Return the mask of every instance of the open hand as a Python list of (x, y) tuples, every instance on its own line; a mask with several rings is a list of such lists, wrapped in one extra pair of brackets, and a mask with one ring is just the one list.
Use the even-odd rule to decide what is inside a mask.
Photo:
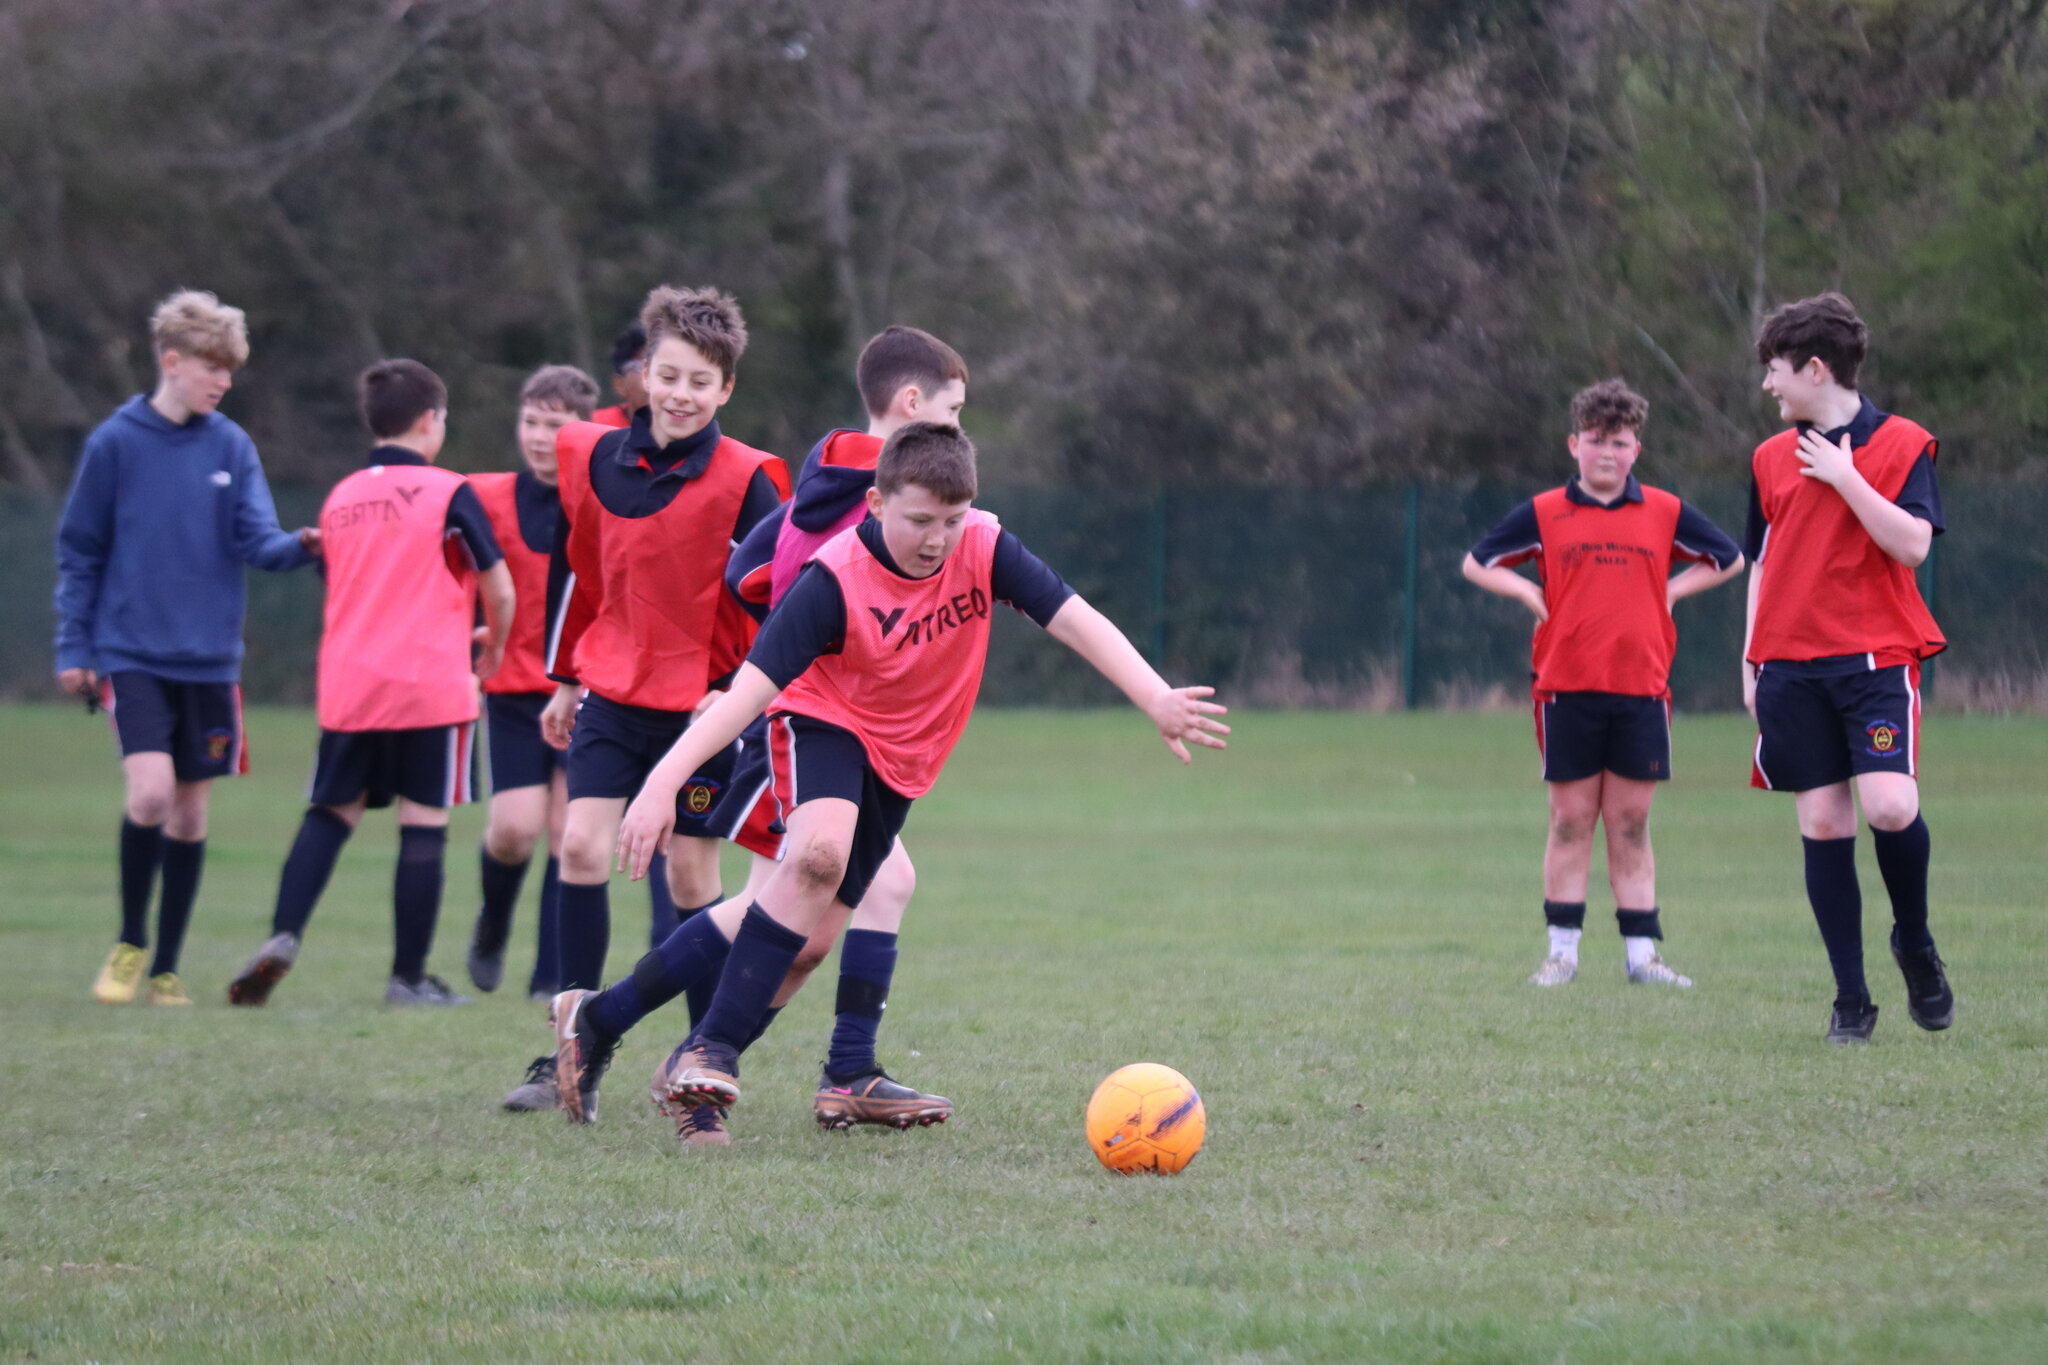
[(566, 751), (569, 746), (579, 700), (578, 689), (571, 685), (560, 685), (543, 710), (540, 720), (542, 737), (549, 746), (559, 751)]
[(1203, 699), (1214, 695), (1214, 687), (1191, 686), (1166, 690), (1155, 696), (1145, 709), (1170, 751), (1184, 764), (1192, 761), (1187, 742), (1215, 749), (1223, 749), (1228, 746), (1221, 736), (1230, 734), (1229, 726), (1211, 718), (1227, 714), (1227, 707)]
[(1849, 437), (1845, 434), (1838, 445), (1830, 443), (1816, 430), (1809, 428), (1801, 434), (1796, 453), (1804, 466), (1800, 473), (1838, 488), (1847, 479), (1856, 475), (1852, 448)]
[(1547, 622), (1549, 613), (1544, 588), (1539, 584), (1522, 578), (1527, 590), (1521, 594), (1521, 599), (1535, 617), (1538, 625)]
[(669, 793), (665, 798), (657, 791), (644, 789), (630, 804), (621, 825), (617, 848), (617, 866), (637, 881), (645, 877), (654, 854), (666, 845), (675, 830), (675, 794)]

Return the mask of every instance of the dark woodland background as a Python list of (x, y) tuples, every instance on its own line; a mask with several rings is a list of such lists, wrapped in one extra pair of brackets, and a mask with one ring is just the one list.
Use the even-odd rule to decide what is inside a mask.
[(1878, 335), (1866, 388), (1943, 436), (1950, 477), (2037, 478), (2048, 469), (2048, 50), (2041, 0), (1416, 0), (750, 0), (336, 0), (5, 0), (0, 5), (0, 478), (21, 489), (61, 490), (85, 430), (151, 377), (143, 317), (171, 287), (205, 286), (250, 312), (256, 355), (225, 406), (253, 432), (278, 485), (327, 483), (356, 455), (351, 377), (377, 356), (413, 354), (451, 379), (455, 468), (504, 464), (517, 380), (548, 360), (602, 370), (607, 342), (652, 282), (717, 283), (741, 297), (754, 333), (727, 429), (794, 459), (828, 426), (859, 420), (849, 365), (862, 339), (888, 321), (917, 322), (957, 342), (976, 371), (968, 422), (1003, 484), (1183, 487), (1216, 483), (1319, 487), (1527, 475), (1557, 465), (1567, 397), (1589, 380), (1619, 372), (1650, 394), (1655, 469), (1738, 478), (1749, 445), (1771, 427), (1747, 341), (1763, 309), (1828, 286), (1850, 292)]

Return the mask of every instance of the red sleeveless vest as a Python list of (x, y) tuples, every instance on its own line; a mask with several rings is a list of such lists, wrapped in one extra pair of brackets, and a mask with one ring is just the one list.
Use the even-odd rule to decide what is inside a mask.
[[(1947, 642), (1920, 595), (1913, 570), (1882, 551), (1834, 488), (1802, 474), (1796, 429), (1775, 435), (1755, 449), (1752, 465), (1758, 495), (1769, 529), (1762, 557), (1763, 577), (1748, 654), (1751, 662), (1792, 661), (1867, 653), (1876, 655), (1880, 666), (1921, 660), (1940, 652)], [(1929, 432), (1904, 418), (1889, 415), (1864, 446), (1854, 451), (1854, 466), (1883, 498), (1897, 498), (1920, 455), (1934, 446)]]
[(514, 583), (516, 610), (501, 669), (483, 683), (483, 690), (490, 694), (553, 692), (554, 684), (547, 677), (542, 656), (549, 556), (529, 549), (520, 533), (515, 492), (518, 474), (510, 472), (472, 474), (468, 478), (488, 516)]
[[(776, 457), (722, 436), (703, 475), (686, 483), (666, 508), (646, 518), (623, 518), (604, 510), (591, 484), (590, 469), (597, 440), (616, 428), (578, 421), (564, 426), (556, 438), (563, 514), (569, 518), (568, 556), (576, 604), (564, 604), (568, 620), (551, 624), (550, 656), (555, 674), (571, 673), (589, 689), (622, 704), (679, 712), (697, 707), (711, 682), (736, 668), (753, 640), (754, 621), (723, 589), (723, 576), (738, 515), (754, 472), (766, 465), (774, 478), (782, 468)], [(780, 473), (777, 487), (786, 489), (787, 473)]]
[[(828, 527), (820, 531), (806, 531), (794, 525), (786, 516), (779, 530), (771, 566), (769, 606), (775, 606), (820, 547), (848, 528), (858, 525), (868, 515), (865, 500), (861, 500)], [(876, 466), (884, 441), (865, 432), (841, 431), (829, 438), (821, 455), (821, 463), (835, 467), (872, 469)]]
[(474, 575), (465, 564), (458, 569), (446, 541), (446, 509), (464, 480), (460, 474), (430, 466), (380, 465), (361, 470), (336, 485), (319, 514), (326, 573), (324, 625), (317, 670), (317, 714), (322, 729), (347, 731), (411, 729), (470, 721), (478, 717), (478, 696), (471, 663)]
[(845, 599), (846, 631), (842, 653), (820, 656), (770, 707), (841, 726), (861, 738), (874, 773), (893, 790), (913, 798), (928, 792), (969, 721), (985, 665), (990, 626), (992, 565), (1001, 525), (993, 514), (971, 510), (961, 541), (937, 573), (923, 580), (905, 578), (882, 565), (852, 528), (830, 541), (812, 560), (834, 575)]
[(1549, 616), (1534, 629), (1532, 656), (1537, 692), (1598, 691), (1657, 698), (1668, 698), (1668, 678), (1678, 636), (1665, 597), (1681, 500), (1667, 491), (1643, 486), (1643, 501), (1605, 509), (1572, 502), (1565, 488), (1551, 489), (1533, 499), (1542, 545), (1539, 562)]

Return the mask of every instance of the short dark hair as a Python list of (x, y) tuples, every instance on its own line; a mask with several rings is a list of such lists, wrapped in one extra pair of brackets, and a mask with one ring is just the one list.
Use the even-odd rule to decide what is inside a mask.
[(947, 504), (971, 502), (978, 492), (975, 446), (956, 425), (914, 421), (898, 429), (886, 441), (878, 459), (875, 476), (876, 488), (886, 497), (913, 485), (926, 489)]
[(447, 409), (448, 393), (443, 381), (425, 365), (412, 359), (389, 359), (376, 362), (362, 372), (358, 382), (359, 409), (372, 435), (381, 440), (403, 435), (426, 413)]
[(623, 373), (632, 362), (643, 358), (647, 348), (648, 339), (647, 330), (637, 318), (628, 324), (616, 337), (612, 345), (610, 362), (613, 375)]
[(1837, 384), (1855, 390), (1861, 365), (1868, 353), (1869, 331), (1850, 300), (1839, 292), (1831, 291), (1780, 306), (1765, 318), (1757, 334), (1756, 350), (1759, 361), (1767, 366), (1781, 356), (1798, 369), (1817, 356), (1828, 368)]
[(1582, 390), (1573, 398), (1570, 411), (1573, 433), (1591, 432), (1603, 435), (1619, 431), (1639, 432), (1646, 420), (1649, 406), (1647, 400), (1630, 388), (1624, 380), (1618, 377), (1608, 379)]
[(747, 329), (737, 301), (729, 294), (711, 287), (683, 289), (665, 285), (656, 287), (648, 296), (639, 319), (647, 334), (647, 349), (650, 354), (666, 338), (677, 338), (689, 344), (712, 363), (717, 364), (728, 381), (734, 377), (737, 362), (749, 343)]
[(863, 349), (856, 364), (856, 378), (865, 407), (870, 415), (881, 416), (904, 387), (915, 384), (928, 396), (955, 379), (966, 383), (969, 369), (954, 348), (924, 330), (909, 326), (892, 325), (871, 339)]
[(524, 381), (518, 395), (520, 405), (545, 405), (560, 408), (586, 420), (594, 410), (599, 393), (596, 383), (580, 369), (567, 365), (547, 365), (537, 370)]

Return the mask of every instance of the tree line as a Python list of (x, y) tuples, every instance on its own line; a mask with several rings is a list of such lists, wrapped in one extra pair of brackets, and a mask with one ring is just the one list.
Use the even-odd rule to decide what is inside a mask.
[(609, 340), (653, 282), (716, 283), (740, 296), (754, 334), (726, 428), (794, 459), (827, 427), (858, 421), (850, 361), (868, 333), (908, 321), (952, 339), (975, 369), (968, 417), (995, 483), (1358, 485), (1393, 478), (1520, 477), (1557, 463), (1570, 393), (1619, 372), (1652, 398), (1649, 450), (1660, 471), (1731, 475), (1774, 419), (1757, 395), (1751, 329), (1772, 303), (1831, 287), (1855, 297), (1877, 334), (1867, 388), (1944, 437), (1950, 467), (1991, 478), (2048, 472), (2048, 49), (2043, 0), (758, 0), (342, 0), (312, 8), (258, 0), (0, 0), (0, 482), (60, 489), (86, 429), (151, 378), (143, 318), (172, 287), (207, 287), (249, 311), (255, 355), (226, 408), (254, 433), (275, 481), (331, 481), (360, 449), (351, 380), (372, 358), (412, 354), (450, 381), (456, 468), (505, 464), (516, 383), (536, 364), (567, 360), (603, 376)]

